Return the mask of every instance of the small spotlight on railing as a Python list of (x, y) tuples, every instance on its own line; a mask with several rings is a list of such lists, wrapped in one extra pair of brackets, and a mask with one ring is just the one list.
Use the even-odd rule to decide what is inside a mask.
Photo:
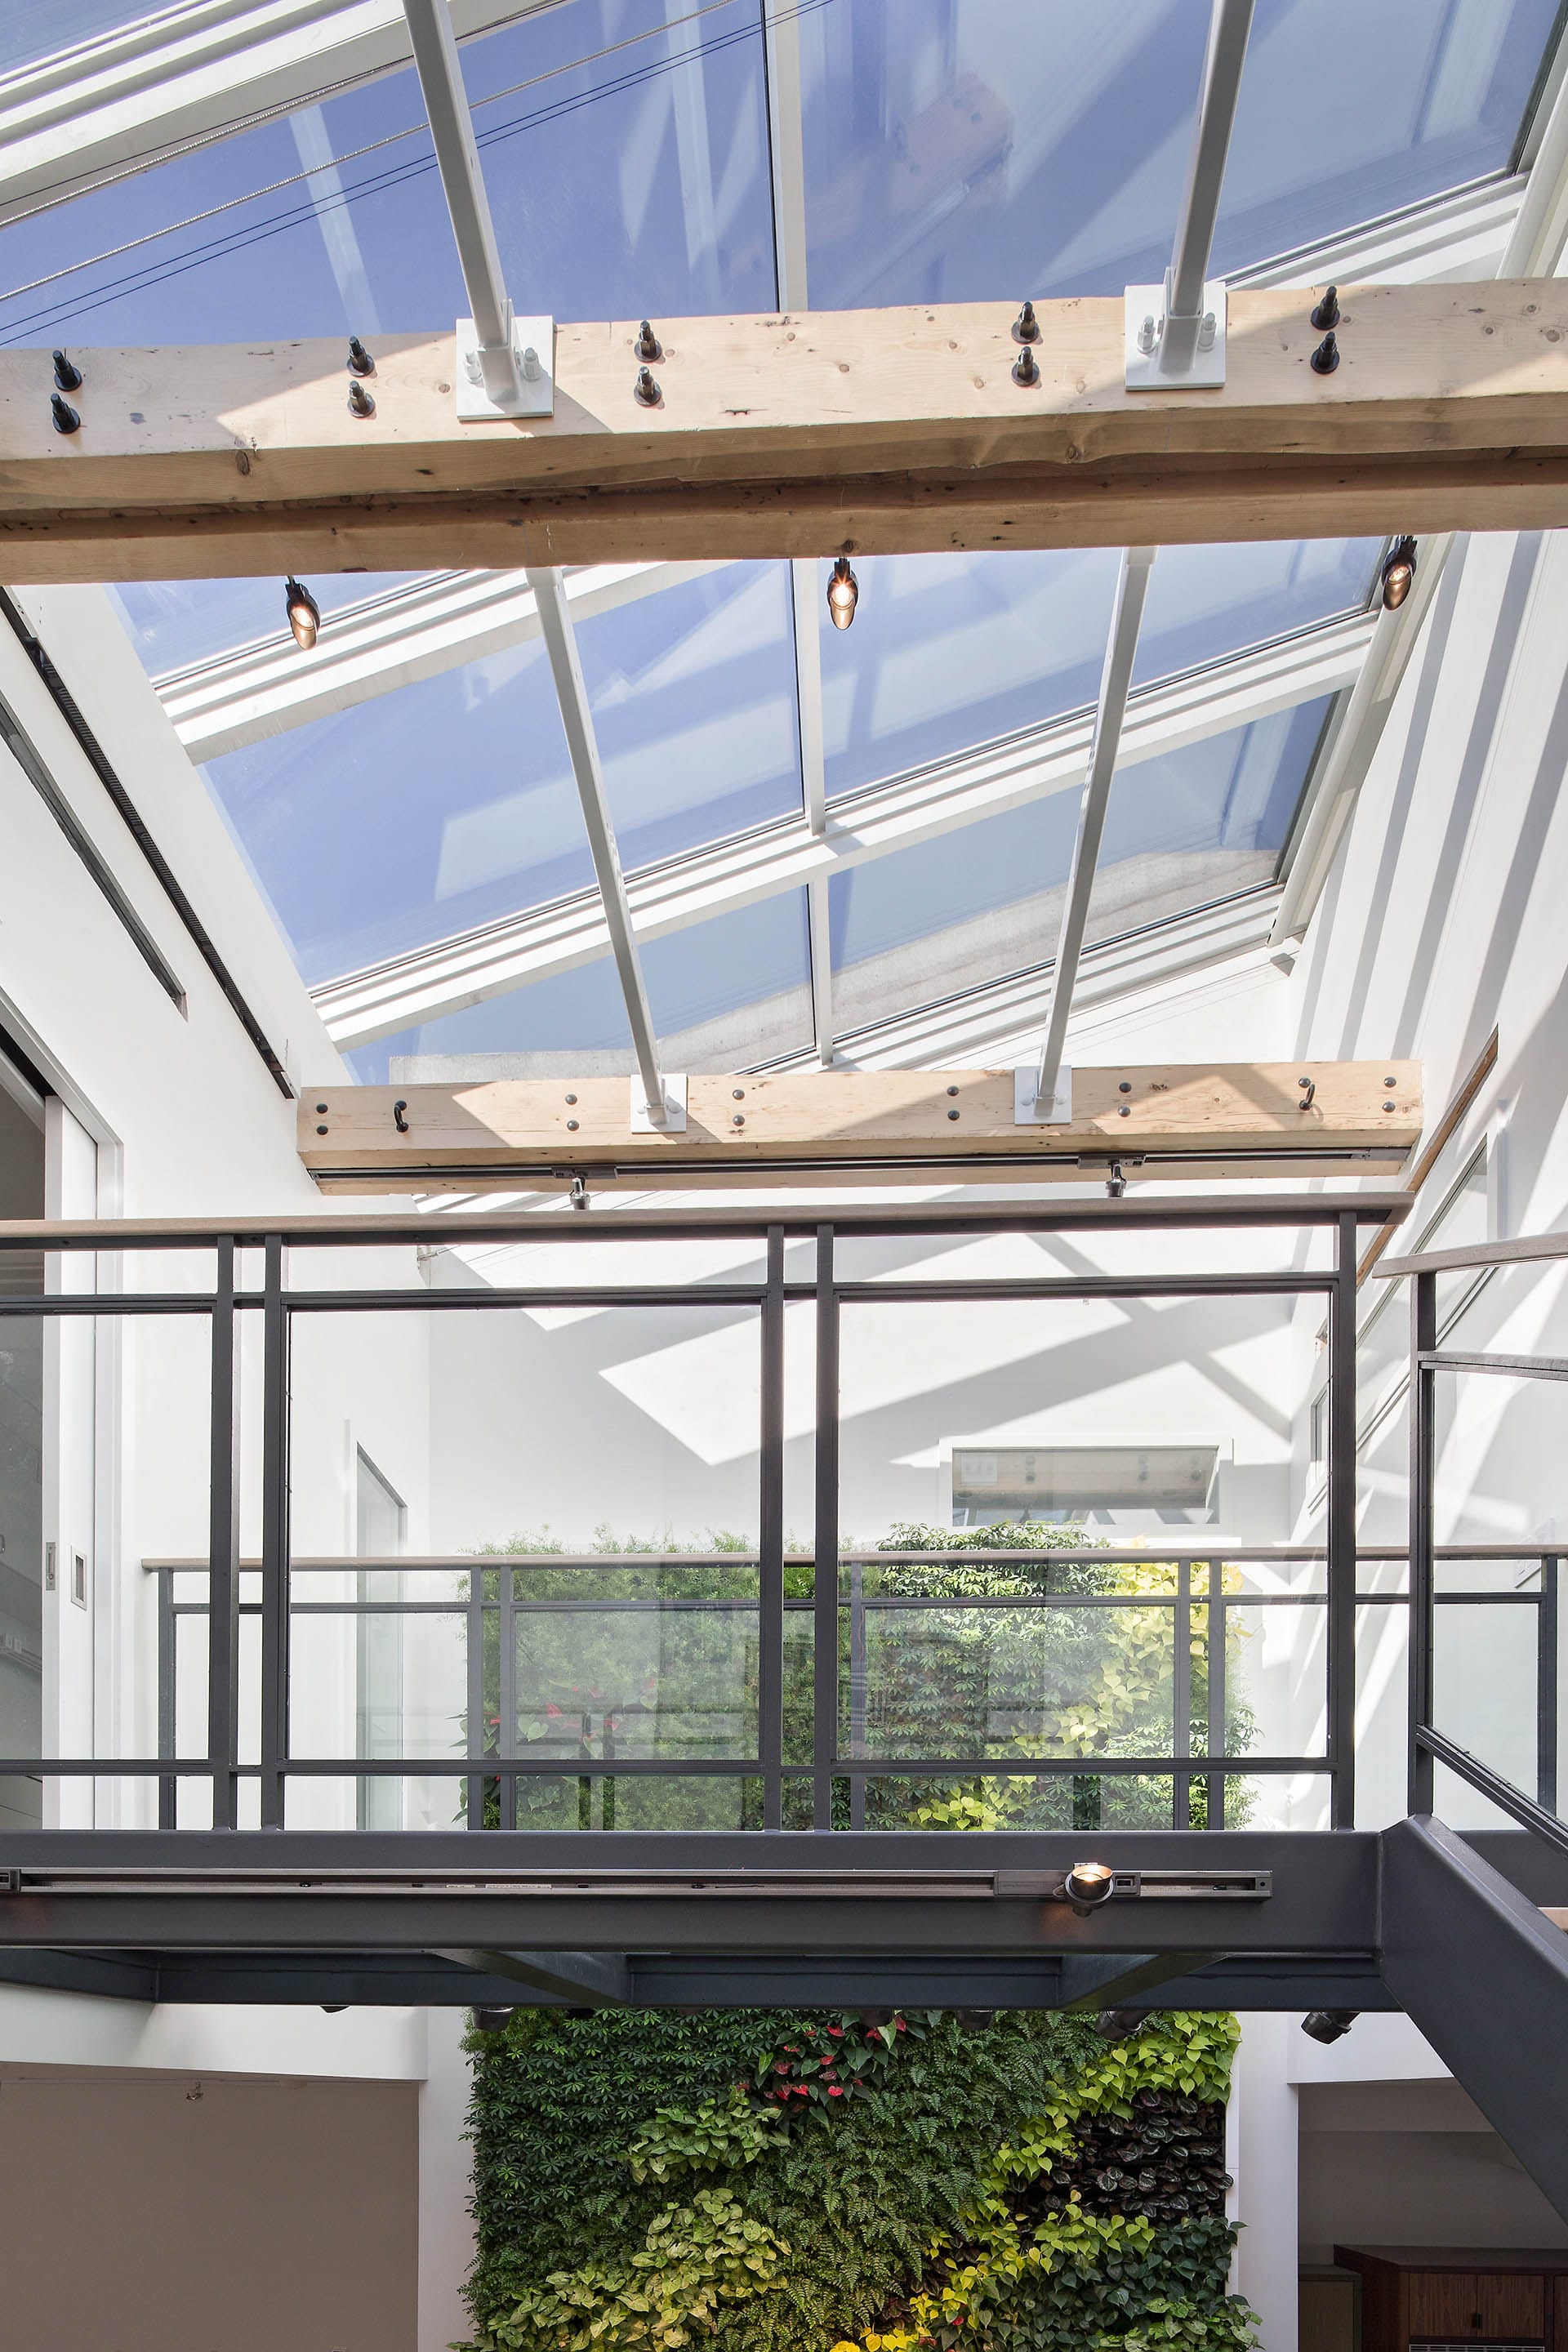
[(1331, 331), (1323, 336), (1322, 340), (1310, 354), (1310, 364), (1312, 370), (1321, 375), (1335, 372), (1340, 362), (1340, 354), (1336, 335)]
[(1321, 331), (1337, 327), (1341, 320), (1341, 311), (1337, 298), (1337, 286), (1330, 284), (1321, 299), (1310, 313), (1310, 325)]
[(1413, 537), (1406, 535), (1398, 539), (1385, 559), (1381, 571), (1382, 600), (1384, 610), (1396, 611), (1406, 599), (1414, 581), (1416, 566), (1416, 542)]
[(1020, 344), (1033, 344), (1040, 340), (1040, 328), (1032, 300), (1025, 299), (1012, 330), (1013, 339)]
[(1359, 2013), (1347, 2010), (1316, 2010), (1306, 2013), (1301, 2021), (1301, 2030), (1315, 2041), (1324, 2044), (1331, 2044), (1348, 2034)]
[(301, 650), (311, 650), (316, 644), (321, 624), (320, 609), (312, 593), (290, 574), (285, 584), (287, 619), (296, 643)]
[(1138, 2032), (1146, 2021), (1145, 2012), (1126, 2008), (1104, 2010), (1098, 2013), (1095, 2021), (1095, 2030), (1101, 2039), (1109, 2042), (1121, 2042)]
[(1062, 1893), (1078, 1916), (1084, 1916), (1110, 1898), (1114, 1889), (1114, 1874), (1110, 1866), (1100, 1862), (1089, 1861), (1074, 1864), (1062, 1883)]
[(841, 555), (836, 561), (826, 593), (829, 613), (835, 628), (847, 631), (853, 621), (858, 603), (858, 580), (847, 556)]

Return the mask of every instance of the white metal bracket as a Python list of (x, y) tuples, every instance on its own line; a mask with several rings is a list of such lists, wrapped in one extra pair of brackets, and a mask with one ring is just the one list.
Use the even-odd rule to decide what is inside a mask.
[(685, 1132), (688, 1122), (688, 1080), (685, 1075), (665, 1074), (664, 1078), (664, 1118), (657, 1122), (651, 1114), (640, 1076), (634, 1074), (630, 1081), (630, 1126), (633, 1132)]
[(1072, 1117), (1072, 1071), (1065, 1065), (1058, 1072), (1054, 1095), (1048, 1105), (1042, 1107), (1037, 1101), (1037, 1065), (1031, 1064), (1014, 1068), (1014, 1119), (1016, 1125), (1068, 1124)]
[(1226, 381), (1227, 287), (1223, 279), (1205, 281), (1203, 317), (1188, 365), (1171, 366), (1166, 360), (1166, 287), (1163, 284), (1127, 287), (1124, 296), (1125, 382), (1127, 391), (1223, 387)]
[(553, 410), (553, 319), (545, 316), (512, 318), (512, 343), (518, 384), (517, 395), (493, 395), (486, 387), (484, 361), (473, 319), (459, 319), (456, 325), (456, 412), (458, 421), (489, 421), (502, 418), (550, 416)]

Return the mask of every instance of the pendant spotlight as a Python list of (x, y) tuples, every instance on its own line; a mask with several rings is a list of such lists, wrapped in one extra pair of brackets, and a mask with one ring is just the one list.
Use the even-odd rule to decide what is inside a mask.
[(828, 609), (834, 626), (840, 630), (847, 630), (854, 619), (858, 595), (858, 581), (846, 555), (840, 555), (836, 562), (826, 593)]
[(1099, 1862), (1090, 1861), (1076, 1863), (1065, 1876), (1060, 1891), (1079, 1916), (1085, 1916), (1110, 1897), (1114, 1890), (1114, 1874), (1110, 1865)]
[(1121, 2008), (1100, 2011), (1095, 2018), (1095, 2030), (1102, 2040), (1109, 2042), (1121, 2042), (1138, 2032), (1148, 2021), (1148, 2013), (1134, 2009)]
[(1412, 586), (1416, 567), (1416, 542), (1413, 537), (1406, 535), (1398, 539), (1385, 559), (1381, 571), (1382, 599), (1384, 609), (1390, 611), (1397, 610), (1405, 602)]
[(1348, 2033), (1359, 2014), (1352, 2010), (1317, 2010), (1308, 2012), (1301, 2021), (1301, 2030), (1315, 2041), (1324, 2044), (1331, 2044)]
[(290, 574), (285, 583), (286, 613), (289, 627), (296, 643), (301, 650), (310, 651), (315, 646), (321, 624), (320, 607), (309, 589)]

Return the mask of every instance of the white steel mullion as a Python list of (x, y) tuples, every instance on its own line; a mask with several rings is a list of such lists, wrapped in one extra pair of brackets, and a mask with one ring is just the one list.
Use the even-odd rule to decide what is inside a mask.
[[(1092, 737), (1092, 716), (1080, 711), (976, 751), (893, 779), (836, 803), (822, 833), (814, 835), (803, 813), (639, 872), (627, 888), (637, 935), (646, 940), (830, 877), (833, 873), (1055, 793), (1080, 791)], [(593, 894), (577, 894), (335, 980), (312, 993), (336, 1043), (362, 1045), (603, 956), (610, 943)], [(1131, 699), (1121, 742), (1120, 765), (1153, 758), (1353, 686), (1374, 625), (1371, 614), (1357, 614), (1222, 663), (1140, 689)]]
[[(763, 1), (763, 36), (768, 108), (771, 192), (774, 238), (777, 303), (782, 313), (807, 308), (807, 237), (798, 18), (792, 6), (771, 7)], [(807, 833), (816, 842), (825, 839), (827, 825), (820, 648), (819, 567), (815, 559), (796, 559), (791, 562), (791, 614), (795, 653), (804, 814)], [(815, 874), (806, 880), (806, 919), (815, 1049), (819, 1066), (828, 1068), (836, 1059), (828, 880), (826, 874)]]
[(622, 990), (649, 1122), (660, 1129), (669, 1123), (666, 1090), (658, 1062), (657, 1040), (613, 824), (610, 818), (590, 706), (576, 649), (573, 625), (561, 572), (553, 569), (529, 570), (527, 576), (536, 602), (595, 866), (603, 917)]
[(1047, 1019), (1036, 1066), (1034, 1110), (1038, 1117), (1051, 1117), (1110, 791), (1116, 768), (1142, 613), (1155, 551), (1150, 547), (1123, 550), (1102, 673), (1090, 754), (1080, 803), (1079, 823), (1057, 945)]

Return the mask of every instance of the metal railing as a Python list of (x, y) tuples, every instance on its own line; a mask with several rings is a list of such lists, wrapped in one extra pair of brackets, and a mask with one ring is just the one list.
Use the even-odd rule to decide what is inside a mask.
[[(1231, 1727), (1236, 1621), (1260, 1609), (1326, 1613), (1327, 1585), (1269, 1591), (1226, 1578), (1323, 1565), (1321, 1549), (1280, 1547), (1173, 1549), (844, 1551), (840, 1556), (834, 1825), (866, 1828), (868, 1785), (1018, 1778), (1069, 1781), (1073, 1828), (1101, 1827), (1102, 1782), (1119, 1777), (1156, 1783), (1173, 1829), (1228, 1827), (1227, 1786), (1236, 1777), (1328, 1775), (1327, 1754), (1253, 1753)], [(311, 1763), (312, 1774), (455, 1777), (463, 1784), (454, 1826), (520, 1828), (519, 1785), (531, 1779), (576, 1783), (581, 1825), (592, 1825), (598, 1785), (600, 1826), (613, 1826), (616, 1780), (700, 1773), (767, 1787), (756, 1752), (700, 1754), (700, 1730), (675, 1749), (641, 1744), (664, 1740), (664, 1699), (593, 1691), (542, 1711), (521, 1698), (517, 1673), (532, 1622), (557, 1616), (740, 1616), (749, 1654), (739, 1687), (707, 1694), (711, 1721), (756, 1736), (756, 1596), (742, 1594), (537, 1595), (528, 1589), (542, 1579), (755, 1573), (763, 1564), (758, 1551), (711, 1553), (475, 1555), (294, 1559), (290, 1576), (299, 1580), (450, 1576), (449, 1598), (290, 1598), (293, 1621), (461, 1620), (465, 1699), (447, 1749), (386, 1760), (361, 1751)], [(875, 1668), (868, 1667), (868, 1629), (879, 1616), (927, 1612), (947, 1620), (1025, 1620), (1046, 1613), (1168, 1616), (1171, 1751), (1163, 1757), (1110, 1747), (1036, 1756), (1022, 1749), (1017, 1732), (993, 1731), (1005, 1744), (934, 1757), (910, 1756), (892, 1745)], [(1485, 1607), (1534, 1612), (1536, 1802), (1550, 1811), (1558, 1803), (1560, 1720), (1557, 1665), (1562, 1555), (1536, 1545), (1436, 1546), (1434, 1564), (1518, 1566), (1524, 1575), (1510, 1590), (1464, 1586), (1433, 1592), (1434, 1610)], [(159, 1758), (176, 1759), (181, 1701), (178, 1626), (207, 1618), (205, 1562), (159, 1559), (143, 1563), (158, 1585)], [(868, 1592), (867, 1579), (908, 1567), (942, 1569), (1046, 1571), (1047, 1590), (1027, 1593)], [(1168, 1591), (1049, 1591), (1051, 1570), (1165, 1574)], [(784, 1651), (809, 1668), (815, 1600), (784, 1596)], [(781, 1818), (792, 1786), (808, 1793), (815, 1766), (791, 1755), (787, 1728), (776, 1777)], [(1407, 1612), (1408, 1589), (1359, 1589), (1356, 1611)], [(160, 1827), (179, 1825), (177, 1782), (172, 1774), (159, 1780)], [(1404, 1566), (1407, 1554), (1394, 1547), (1361, 1547), (1363, 1566)], [(671, 1717), (703, 1717), (703, 1703), (689, 1695), (668, 1705)], [(500, 1734), (532, 1715), (536, 1727), (509, 1748)], [(897, 1673), (897, 1640), (883, 1636), (882, 1664)], [(259, 1620), (260, 1601), (240, 1599), (240, 1620)], [(815, 1571), (809, 1554), (791, 1553), (789, 1567)], [(258, 1759), (237, 1765), (240, 1780), (258, 1778)], [(241, 1561), (241, 1578), (259, 1580), (259, 1561)]]
[[(1559, 1580), (1564, 1553), (1542, 1548), (1536, 1649), (1537, 1785), (1533, 1795), (1441, 1730), (1434, 1719), (1436, 1611), (1447, 1596), (1437, 1591), (1436, 1566), (1452, 1549), (1435, 1542), (1437, 1381), (1447, 1373), (1568, 1381), (1568, 1359), (1439, 1346), (1437, 1281), (1445, 1274), (1549, 1265), (1568, 1257), (1568, 1234), (1549, 1234), (1388, 1258), (1374, 1269), (1375, 1279), (1410, 1278), (1409, 1550), (1411, 1598), (1409, 1659), (1409, 1810), (1414, 1815), (1434, 1811), (1436, 1766), (1449, 1769), (1504, 1813), (1561, 1849), (1568, 1851), (1568, 1827), (1558, 1810)], [(1482, 1557), (1489, 1549), (1479, 1545), (1461, 1556)]]
[[(527, 1559), (456, 1563), (470, 1577), (465, 1734), (455, 1755), (354, 1757), (301, 1754), (291, 1730), (291, 1644), (307, 1612), (343, 1606), (298, 1599), (296, 1578), (364, 1569), (364, 1561), (298, 1559), (290, 1538), (290, 1345), (299, 1318), (553, 1307), (738, 1307), (756, 1314), (760, 1357), (754, 1738), (751, 1755), (594, 1758), (586, 1778), (731, 1776), (755, 1779), (760, 1828), (785, 1827), (786, 1799), (818, 1831), (863, 1819), (865, 1792), (880, 1780), (939, 1781), (962, 1776), (1105, 1783), (1131, 1775), (1172, 1783), (1173, 1819), (1190, 1820), (1195, 1788), (1215, 1826), (1226, 1820), (1226, 1787), (1239, 1775), (1306, 1772), (1327, 1779), (1331, 1825), (1354, 1823), (1354, 1373), (1357, 1229), (1402, 1213), (1401, 1194), (1199, 1199), (1097, 1198), (979, 1209), (897, 1208), (842, 1214), (700, 1213), (549, 1219), (521, 1213), (35, 1225), (0, 1227), (0, 1252), (209, 1252), (214, 1275), (203, 1286), (159, 1293), (114, 1287), (0, 1296), (0, 1314), (49, 1317), (204, 1316), (210, 1332), (209, 1547), (205, 1562), (206, 1691), (201, 1754), (0, 1758), (0, 1774), (207, 1782), (214, 1827), (236, 1826), (242, 1782), (255, 1781), (259, 1825), (283, 1826), (289, 1785), (323, 1778), (457, 1776), (474, 1827), (516, 1811), (518, 1790), (542, 1773), (584, 1777), (581, 1738), (508, 1747), (473, 1738), (487, 1712), (510, 1727), (515, 1627), (529, 1612)], [(1224, 1753), (1226, 1639), (1213, 1643), (1196, 1706), (1190, 1672), (1173, 1674), (1169, 1738), (1152, 1754), (1066, 1753), (1043, 1738), (994, 1754), (870, 1753), (862, 1670), (869, 1631), (909, 1597), (854, 1591), (878, 1555), (843, 1556), (839, 1538), (839, 1321), (846, 1307), (1006, 1301), (1274, 1298), (1308, 1296), (1327, 1306), (1331, 1386), (1324, 1564), (1321, 1752), (1305, 1757)], [(1330, 1232), (1330, 1265), (1265, 1271), (857, 1280), (843, 1273), (840, 1241), (1156, 1230), (1316, 1229)], [(289, 1252), (411, 1244), (713, 1239), (754, 1239), (760, 1271), (750, 1279), (313, 1287), (288, 1281)], [(809, 1302), (816, 1324), (815, 1522), (805, 1591), (786, 1591), (784, 1391), (785, 1308)], [(1173, 1563), (1169, 1592), (1014, 1595), (1035, 1612), (1128, 1607), (1170, 1613), (1172, 1652), (1190, 1660), (1194, 1612), (1215, 1605), (1215, 1580), (1245, 1553), (1211, 1545), (1138, 1555)], [(243, 1589), (238, 1528), (237, 1348), (247, 1318), (261, 1330), (261, 1542), (254, 1591)], [(255, 1749), (241, 1752), (240, 1630), (255, 1620)], [(486, 1612), (493, 1609), (499, 1646), (494, 1710), (482, 1675)], [(805, 1684), (796, 1659), (786, 1693), (786, 1630), (811, 1626)], [(1009, 1605), (1001, 1595), (927, 1601), (945, 1612)], [(786, 1278), (786, 1244), (809, 1248), (810, 1274)], [(241, 1289), (242, 1252), (260, 1254), (261, 1286)], [(1116, 1555), (1092, 1552), (1089, 1568), (1110, 1568)], [(1220, 1617), (1243, 1602), (1219, 1592)], [(169, 1585), (169, 1626), (182, 1604)], [(1194, 1717), (1208, 1727), (1194, 1749)]]

